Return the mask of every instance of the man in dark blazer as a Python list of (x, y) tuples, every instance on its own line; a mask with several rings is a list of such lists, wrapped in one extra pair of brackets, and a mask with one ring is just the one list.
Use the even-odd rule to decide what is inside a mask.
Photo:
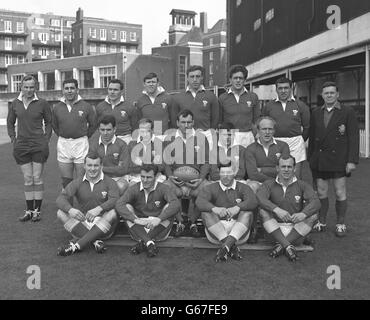
[(317, 187), (318, 194), (321, 202), (321, 208), (318, 221), (313, 229), (320, 232), (326, 230), (326, 218), (329, 206), (328, 194), (329, 180), (333, 180), (336, 197), (336, 204), (337, 222), (335, 234), (339, 237), (345, 236), (347, 231), (345, 223), (345, 217), (347, 209), (346, 178), (350, 176), (352, 171), (355, 170), (359, 160), (359, 130), (356, 115), (353, 109), (343, 105), (338, 101), (339, 93), (336, 83), (332, 82), (325, 82), (322, 88), (322, 96), (325, 102), (324, 106), (316, 108), (313, 112), (311, 118), (309, 141), (309, 161)]

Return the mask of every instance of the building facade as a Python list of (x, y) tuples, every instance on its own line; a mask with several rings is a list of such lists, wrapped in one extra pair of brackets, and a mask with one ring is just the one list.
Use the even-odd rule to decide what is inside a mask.
[(84, 17), (83, 10), (79, 8), (76, 14), (76, 21), (73, 25), (72, 30), (72, 56), (81, 56), (101, 54), (122, 52), (123, 53), (131, 53), (142, 54), (142, 25), (119, 22), (95, 18)]

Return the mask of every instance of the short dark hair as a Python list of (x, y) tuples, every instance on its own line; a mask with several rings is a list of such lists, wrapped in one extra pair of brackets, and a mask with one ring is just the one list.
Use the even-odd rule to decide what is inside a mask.
[(245, 66), (238, 64), (239, 65), (234, 65), (230, 67), (229, 72), (229, 79), (231, 79), (234, 74), (240, 72), (242, 72), (245, 80), (248, 76), (248, 71)]
[(278, 163), (280, 166), (280, 160), (286, 160), (284, 161), (291, 159), (293, 159), (293, 166), (296, 166), (296, 161), (295, 157), (290, 154), (287, 156), (283, 156), (279, 158)]
[(275, 83), (275, 84), (277, 88), (278, 84), (283, 84), (288, 83), (291, 88), (292, 86), (292, 81), (286, 77), (279, 77), (281, 78), (277, 79)]
[(95, 160), (99, 159), (100, 160), (100, 164), (102, 164), (102, 158), (97, 154), (99, 153), (95, 152), (89, 151), (84, 160), (84, 162), (85, 164), (87, 159)]
[(186, 73), (188, 77), (190, 73), (190, 72), (199, 71), (201, 71), (202, 75), (203, 76), (205, 72), (204, 73), (204, 68), (202, 66), (196, 65), (191, 65), (193, 66), (189, 66), (189, 68), (188, 68)]
[(73, 79), (67, 79), (63, 81), (62, 88), (64, 88), (65, 84), (67, 84), (71, 83), (75, 84), (75, 87), (78, 88), (78, 82), (77, 80), (72, 78)]
[(116, 120), (114, 116), (108, 114), (103, 116), (99, 119), (98, 126), (100, 126), (100, 124), (109, 125), (107, 124), (112, 124), (113, 127), (116, 127)]
[(219, 170), (221, 170), (221, 168), (228, 168), (233, 166), (232, 162), (230, 160), (226, 162), (222, 162), (218, 163), (217, 167), (218, 167)]
[(156, 73), (152, 72), (148, 74), (144, 77), (143, 81), (144, 83), (148, 80), (150, 80), (154, 78), (158, 79), (156, 80), (159, 81), (158, 75)]
[(147, 118), (143, 118), (139, 120), (138, 126), (140, 126), (142, 124), (149, 124), (151, 125), (151, 129), (153, 129), (154, 125), (153, 121), (151, 119)]
[(32, 75), (26, 75), (26, 77), (25, 75), (21, 81), (21, 87), (25, 81), (28, 81), (33, 80), (35, 84), (36, 89), (38, 86), (38, 80)]
[(235, 129), (235, 127), (232, 123), (228, 122), (221, 122), (223, 123), (219, 123), (217, 126), (217, 129), (220, 130), (230, 130)]
[(151, 164), (145, 164), (141, 166), (141, 171), (149, 172), (152, 171), (154, 172), (154, 176), (156, 176), (158, 172), (158, 166)]
[(271, 120), (269, 121), (273, 122), (274, 128), (276, 128), (276, 120), (269, 116), (263, 116), (259, 118), (258, 118), (256, 122), (256, 125), (257, 129), (260, 129), (260, 123), (264, 120)]
[(120, 90), (123, 90), (124, 89), (124, 85), (122, 81), (118, 79), (112, 79), (109, 81), (108, 88), (110, 84), (119, 84), (120, 86)]
[(194, 121), (194, 114), (192, 113), (193, 112), (187, 109), (185, 109), (183, 110), (182, 111), (178, 113), (177, 117), (177, 121), (181, 120), (180, 119), (180, 117), (186, 118), (187, 117), (190, 115)]
[(331, 87), (335, 87), (337, 92), (338, 90), (339, 92), (338, 87), (336, 83), (331, 81), (329, 81), (325, 82), (322, 86), (322, 91), (324, 88)]

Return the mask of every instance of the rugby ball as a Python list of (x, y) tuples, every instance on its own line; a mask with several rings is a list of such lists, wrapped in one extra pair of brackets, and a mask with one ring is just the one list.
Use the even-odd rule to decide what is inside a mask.
[(199, 173), (195, 168), (188, 166), (184, 166), (177, 168), (173, 173), (175, 177), (182, 181), (188, 182), (192, 180), (200, 178), (199, 177)]

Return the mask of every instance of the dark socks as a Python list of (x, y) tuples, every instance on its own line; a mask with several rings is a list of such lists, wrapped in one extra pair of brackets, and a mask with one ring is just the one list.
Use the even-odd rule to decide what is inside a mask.
[(319, 220), (322, 224), (326, 224), (327, 215), (329, 207), (329, 199), (327, 198), (323, 198), (325, 199), (321, 199), (320, 198), (321, 206), (319, 213)]
[(41, 211), (41, 207), (42, 203), (43, 200), (41, 199), (39, 200), (35, 200), (35, 202), (34, 209), (38, 211)]
[(347, 209), (347, 200), (342, 201), (338, 201), (337, 199), (336, 203), (336, 207), (337, 221), (338, 224), (344, 224), (345, 220), (346, 213)]
[(285, 248), (288, 247), (291, 243), (289, 242), (283, 234), (280, 228), (271, 233), (272, 236), (275, 240), (276, 241), (282, 245), (284, 249)]
[(34, 200), (26, 200), (26, 203), (27, 211), (33, 211), (34, 209)]

